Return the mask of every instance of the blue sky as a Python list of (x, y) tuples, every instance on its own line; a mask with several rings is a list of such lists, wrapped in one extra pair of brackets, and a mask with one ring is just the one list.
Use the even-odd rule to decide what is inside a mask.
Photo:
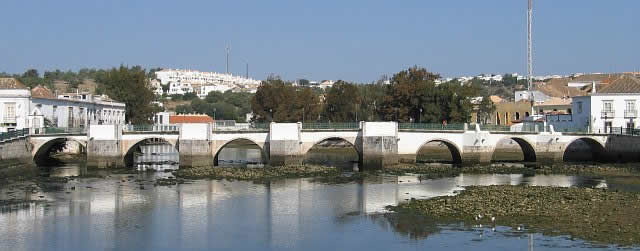
[[(185, 68), (221, 72), (225, 70), (224, 49), (228, 43), (231, 47), (231, 72), (245, 74), (245, 62), (249, 62), (250, 75), (261, 80), (272, 73), (287, 79), (303, 78), (314, 79), (340, 79), (363, 82), (373, 81), (384, 74), (392, 74), (413, 65), (418, 65), (446, 76), (473, 75), (481, 73), (526, 72), (526, 0), (461, 0), (439, 1), (412, 0), (394, 1), (368, 0), (334, 1), (266, 0), (242, 1), (89, 0), (42, 1), (30, 0), (2, 0), (0, 20), (0, 72), (20, 73), (29, 68), (35, 68), (41, 71), (54, 69), (75, 70), (84, 67), (110, 67), (122, 64), (155, 67)], [(609, 72), (632, 71), (640, 68), (640, 0), (534, 0), (535, 75), (581, 72)]]

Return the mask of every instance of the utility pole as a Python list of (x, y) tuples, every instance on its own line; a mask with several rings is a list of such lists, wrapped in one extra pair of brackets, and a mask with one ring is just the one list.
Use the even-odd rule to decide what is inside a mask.
[(532, 0), (528, 0), (527, 24), (528, 25), (527, 54), (528, 78), (528, 86), (529, 98), (531, 102), (532, 110), (531, 115), (534, 115), (535, 111), (534, 107), (535, 101), (533, 92), (532, 88), (533, 82), (533, 70), (532, 47), (532, 35), (533, 9), (533, 5)]
[(248, 80), (249, 76), (249, 65), (247, 61), (246, 63), (246, 73), (245, 78), (247, 78)]
[(230, 47), (228, 44), (226, 48), (225, 47), (226, 55), (226, 73), (229, 74), (229, 61)]

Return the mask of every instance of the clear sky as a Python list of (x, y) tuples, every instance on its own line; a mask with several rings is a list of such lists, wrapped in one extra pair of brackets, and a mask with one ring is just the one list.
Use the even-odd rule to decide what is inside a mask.
[[(225, 68), (225, 45), (231, 45), (231, 71), (236, 74), (244, 74), (247, 61), (251, 77), (262, 79), (273, 73), (286, 79), (305, 78), (314, 80), (337, 79), (365, 82), (376, 80), (383, 74), (391, 74), (416, 64), (446, 76), (474, 75), (481, 73), (526, 72), (526, 0), (441, 0), (437, 1), (417, 0), (334, 0), (312, 1), (290, 0), (219, 1), (213, 0), (190, 1), (148, 0), (2, 0), (0, 20), (0, 72), (20, 73), (31, 67), (41, 71), (54, 69), (75, 70), (85, 67), (105, 68), (122, 64), (155, 67), (183, 68), (223, 72)], [(536, 75), (581, 72), (610, 72), (631, 71), (640, 69), (640, 0), (534, 0), (534, 70)]]

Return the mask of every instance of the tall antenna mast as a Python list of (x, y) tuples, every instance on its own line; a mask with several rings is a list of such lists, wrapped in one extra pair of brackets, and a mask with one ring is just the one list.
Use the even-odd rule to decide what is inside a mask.
[(527, 55), (528, 77), (528, 88), (530, 99), (532, 104), (532, 116), (535, 111), (533, 105), (535, 102), (533, 95), (532, 87), (533, 83), (533, 70), (532, 47), (532, 27), (533, 9), (532, 0), (528, 0), (528, 5), (527, 22), (528, 28), (527, 51)]
[(245, 76), (248, 80), (249, 76), (249, 65), (247, 61), (246, 66), (246, 76)]
[(226, 73), (229, 74), (229, 59), (230, 47), (228, 44), (225, 49), (226, 53)]

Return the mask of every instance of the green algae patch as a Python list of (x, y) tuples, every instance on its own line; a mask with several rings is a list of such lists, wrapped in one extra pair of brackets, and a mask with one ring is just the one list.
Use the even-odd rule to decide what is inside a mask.
[(397, 175), (401, 175), (409, 173), (418, 174), (424, 179), (431, 179), (447, 177), (455, 177), (461, 174), (523, 174), (527, 175), (544, 174), (555, 174), (604, 177), (640, 177), (640, 168), (630, 165), (620, 164), (622, 165), (588, 164), (563, 164), (548, 166), (531, 166), (517, 165), (502, 163), (504, 164), (498, 164), (458, 167), (450, 165), (406, 164), (400, 164), (384, 168), (382, 172), (388, 174)]
[(200, 179), (204, 178), (217, 179), (240, 180), (266, 180), (288, 178), (323, 177), (321, 176), (338, 176), (342, 173), (338, 168), (330, 167), (303, 165), (298, 166), (271, 167), (259, 168), (249, 168), (227, 167), (199, 167), (180, 169), (174, 172), (174, 175), (179, 178), (188, 179)]
[(530, 231), (539, 232), (549, 235), (567, 235), (595, 243), (614, 244), (626, 246), (640, 244), (640, 217), (636, 217), (640, 209), (640, 193), (620, 192), (603, 189), (549, 187), (517, 186), (501, 185), (499, 186), (471, 186), (456, 196), (450, 196), (438, 197), (426, 200), (414, 200), (395, 206), (389, 206), (388, 209), (394, 212), (420, 214), (448, 221), (454, 220), (471, 224), (490, 224), (508, 226), (523, 226)]
[(17, 161), (7, 160), (2, 160), (2, 163), (0, 163), (0, 185), (9, 184), (13, 182), (29, 180), (30, 179), (37, 176), (39, 172), (38, 168), (34, 165), (25, 164)]

